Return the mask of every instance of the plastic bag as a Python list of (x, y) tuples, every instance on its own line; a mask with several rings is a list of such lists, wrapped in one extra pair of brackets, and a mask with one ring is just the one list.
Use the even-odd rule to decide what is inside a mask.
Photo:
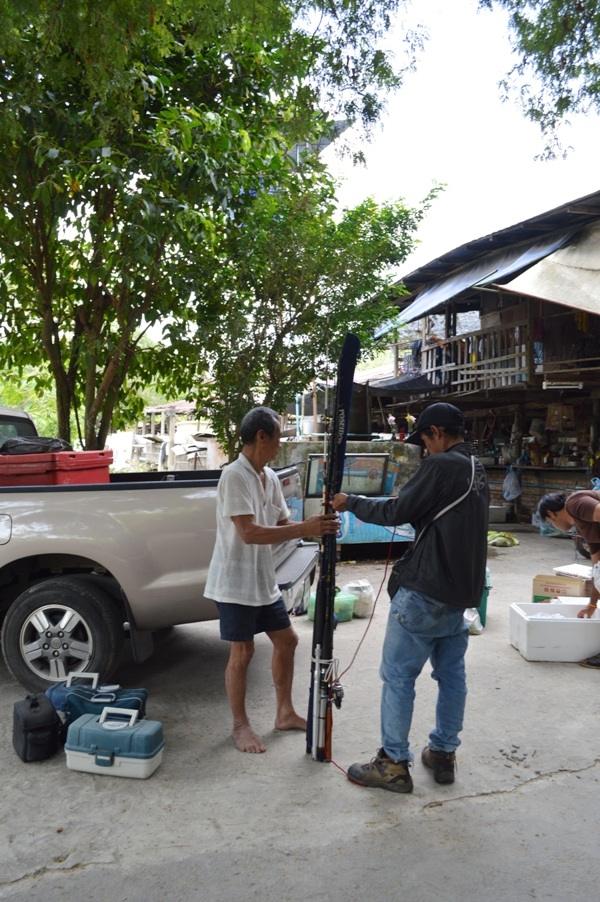
[(519, 476), (517, 472), (510, 466), (503, 481), (502, 494), (505, 501), (510, 502), (514, 501), (522, 494), (522, 490)]
[(500, 547), (511, 547), (519, 545), (520, 543), (518, 538), (509, 532), (489, 531), (487, 534), (487, 543), (489, 546)]
[(38, 454), (43, 453), (69, 451), (73, 451), (72, 447), (69, 443), (62, 439), (36, 436), (37, 437), (19, 437), (6, 439), (0, 446), (0, 453), (11, 455)]
[(465, 622), (468, 626), (468, 631), (470, 635), (480, 635), (483, 631), (483, 626), (481, 622), (480, 616), (477, 608), (469, 608), (464, 610), (464, 618)]
[(598, 562), (593, 565), (592, 570), (592, 576), (594, 585), (597, 590), (600, 590), (600, 562)]
[(371, 615), (374, 605), (374, 593), (373, 588), (369, 581), (364, 579), (360, 579), (346, 584), (342, 587), (342, 592), (353, 594), (358, 598), (354, 607), (354, 617), (361, 618), (365, 618)]

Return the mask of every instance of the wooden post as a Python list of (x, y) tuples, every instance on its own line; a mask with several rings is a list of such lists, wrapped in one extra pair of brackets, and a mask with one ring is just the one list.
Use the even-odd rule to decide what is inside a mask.
[(594, 456), (599, 449), (600, 415), (600, 400), (595, 397), (592, 401), (592, 418), (590, 428), (590, 450)]
[(527, 300), (527, 333), (526, 337), (527, 359), (527, 384), (530, 385), (533, 383), (535, 375), (534, 352), (533, 342), (534, 322), (533, 302), (529, 297)]
[(174, 452), (176, 415), (174, 409), (168, 416), (168, 424), (167, 465), (167, 471), (175, 471), (175, 456)]
[(511, 432), (510, 445), (511, 456), (513, 457), (515, 462), (519, 459), (522, 451), (523, 430), (524, 412), (523, 405), (518, 405), (515, 409), (513, 424)]

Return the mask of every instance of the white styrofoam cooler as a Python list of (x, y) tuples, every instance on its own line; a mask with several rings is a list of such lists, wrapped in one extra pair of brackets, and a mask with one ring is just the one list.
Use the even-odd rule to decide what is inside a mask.
[[(600, 613), (596, 613), (591, 619), (577, 619), (577, 612), (588, 603), (588, 599), (578, 598), (571, 601), (561, 599), (551, 604), (527, 603), (511, 603), (509, 614), (510, 642), (526, 660), (533, 661), (564, 662), (577, 662), (600, 652)], [(555, 616), (561, 614), (560, 620)]]

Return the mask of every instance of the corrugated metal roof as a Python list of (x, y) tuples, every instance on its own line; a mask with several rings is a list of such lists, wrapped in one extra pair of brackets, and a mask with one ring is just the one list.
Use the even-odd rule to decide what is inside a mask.
[(600, 222), (586, 228), (578, 237), (576, 242), (548, 256), (513, 280), (501, 287), (505, 290), (556, 303), (600, 316)]
[(567, 232), (574, 234), (587, 225), (600, 219), (600, 191), (596, 191), (506, 228), (466, 243), (446, 253), (402, 277), (399, 284), (404, 285), (410, 291), (408, 295), (397, 300), (398, 306), (402, 309), (408, 307), (420, 293), (432, 285), (481, 259), (503, 250), (513, 249), (518, 246), (524, 249)]
[(391, 377), (375, 381), (369, 384), (369, 391), (373, 394), (381, 396), (386, 395), (392, 396), (406, 394), (425, 394), (433, 391), (435, 387), (426, 376), (419, 374), (410, 375), (410, 373), (400, 377)]
[(458, 297), (468, 290), (477, 287), (501, 283), (504, 279), (521, 272), (558, 249), (565, 246), (573, 236), (573, 230), (557, 234), (551, 239), (539, 240), (527, 245), (499, 250), (486, 255), (469, 265), (463, 267), (448, 277), (436, 281), (434, 285), (420, 292), (414, 301), (403, 311), (402, 318), (404, 322), (410, 322), (420, 318), (442, 307), (450, 300)]

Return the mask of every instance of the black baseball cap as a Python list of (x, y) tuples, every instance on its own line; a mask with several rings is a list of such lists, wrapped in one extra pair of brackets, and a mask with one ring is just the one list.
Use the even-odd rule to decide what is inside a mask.
[(463, 433), (465, 426), (463, 414), (460, 409), (450, 403), (438, 402), (431, 405), (421, 412), (415, 424), (414, 429), (405, 440), (405, 443), (409, 443), (417, 445), (422, 445), (421, 434), (425, 429), (434, 426), (441, 427), (450, 429), (454, 432)]

